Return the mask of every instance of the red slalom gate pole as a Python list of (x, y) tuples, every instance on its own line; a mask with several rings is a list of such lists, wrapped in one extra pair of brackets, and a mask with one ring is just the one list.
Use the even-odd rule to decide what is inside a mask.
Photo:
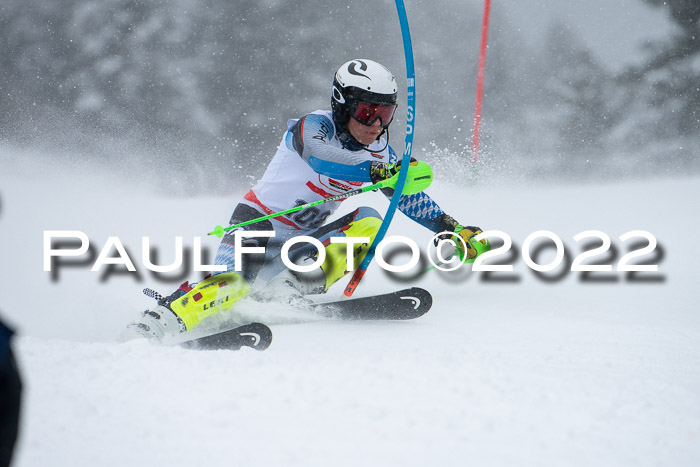
[(478, 67), (477, 83), (475, 105), (475, 111), (473, 135), (472, 148), (472, 161), (474, 165), (478, 162), (478, 152), (480, 135), (481, 113), (483, 97), (483, 84), (485, 72), (485, 67), (487, 48), (488, 28), (491, 0), (485, 0), (483, 21), (482, 24), (480, 53)]

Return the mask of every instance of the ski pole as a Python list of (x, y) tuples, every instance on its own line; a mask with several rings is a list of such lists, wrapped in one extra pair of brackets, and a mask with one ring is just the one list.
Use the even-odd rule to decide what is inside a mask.
[(398, 206), (406, 178), (408, 167), (404, 166), (410, 161), (413, 145), (413, 137), (415, 129), (416, 102), (415, 97), (415, 75), (413, 53), (410, 34), (410, 30), (403, 0), (395, 0), (401, 30), (406, 66), (407, 102), (407, 111), (405, 145), (402, 160), (404, 165), (399, 172), (398, 190), (393, 195), (383, 220), (361, 264), (354, 272), (343, 293), (344, 298), (350, 298), (354, 293), (365, 274), (376, 252), (376, 247), (384, 238), (388, 230)]
[[(398, 178), (398, 173), (390, 178), (368, 186), (359, 188), (348, 192), (278, 212), (269, 214), (264, 216), (226, 227), (219, 225), (206, 235), (215, 235), (222, 238), (226, 231), (232, 230), (237, 228), (295, 212), (314, 206), (350, 197), (370, 191), (385, 188), (395, 188)], [(408, 177), (405, 185), (402, 194), (414, 194), (423, 191), (429, 187), (432, 182), (433, 177), (432, 170), (428, 164), (422, 161), (418, 161), (410, 164), (408, 172)]]

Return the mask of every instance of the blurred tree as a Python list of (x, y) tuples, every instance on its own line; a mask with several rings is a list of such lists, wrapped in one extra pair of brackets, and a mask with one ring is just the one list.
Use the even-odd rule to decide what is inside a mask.
[(616, 75), (608, 72), (576, 38), (564, 24), (557, 24), (549, 32), (544, 60), (550, 73), (545, 82), (549, 93), (543, 97), (542, 104), (551, 109), (548, 113), (551, 117), (549, 124), (558, 125), (561, 138), (555, 143), (566, 151), (596, 149), (585, 154), (587, 158), (604, 149), (649, 147), (659, 141), (675, 141), (679, 138), (696, 138), (700, 133), (700, 74), (697, 64), (700, 48), (700, 0), (643, 0), (648, 3), (668, 9), (670, 17), (679, 25), (679, 32), (671, 37), (647, 45), (647, 57), (642, 64), (631, 66)]
[[(700, 69), (697, 65), (697, 61), (700, 56), (700, 0), (642, 0), (645, 2), (667, 10), (671, 18), (679, 27), (679, 31), (670, 38), (647, 45), (649, 57), (643, 64), (631, 67), (617, 77), (619, 85), (632, 87), (638, 98), (644, 101), (647, 111), (656, 118), (644, 118), (641, 122), (642, 131), (658, 138), (688, 137), (700, 135)], [(634, 139), (640, 134), (638, 130)]]
[[(156, 155), (146, 163), (168, 163), (179, 178), (197, 175), (209, 186), (216, 176), (221, 184), (236, 176), (246, 181), (261, 174), (286, 127), (287, 120), (329, 105), (329, 90), (335, 68), (352, 57), (372, 58), (386, 64), (396, 75), (401, 93), (405, 92), (403, 47), (393, 0), (355, 0), (351, 2), (252, 0), (3, 0), (0, 4), (0, 132), (3, 138), (16, 137), (32, 145), (45, 138), (53, 149), (61, 141), (69, 152), (96, 154), (109, 159), (107, 147), (127, 153), (133, 146), (167, 156), (161, 161)], [(691, 85), (700, 72), (691, 60), (697, 50), (698, 2), (675, 0), (664, 3), (683, 31), (671, 40), (655, 45), (646, 64), (613, 78), (566, 29), (551, 32), (546, 54), (533, 53), (497, 7), (492, 12), (483, 115), (483, 148), (509, 159), (528, 152), (606, 146), (612, 141), (641, 143), (649, 138), (698, 133), (698, 91)], [(470, 145), (482, 0), (406, 0), (411, 25), (417, 73), (417, 103), (416, 150), (434, 143), (456, 155), (448, 164), (464, 163), (460, 150)], [(406, 110), (400, 107), (392, 133), (392, 144), (400, 147)], [(112, 158), (126, 168), (134, 166), (118, 154)], [(88, 151), (72, 151), (77, 140)], [(99, 148), (94, 145), (101, 139), (107, 142)], [(124, 142), (134, 137), (134, 146)]]
[(547, 92), (542, 103), (550, 109), (548, 113), (552, 118), (551, 124), (555, 125), (561, 137), (558, 141), (560, 148), (567, 151), (582, 152), (587, 158), (598, 153), (604, 144), (607, 131), (619, 117), (610, 103), (614, 102), (611, 76), (584, 45), (574, 37), (568, 26), (562, 23), (555, 23), (548, 32), (545, 53), (545, 68), (549, 72), (544, 82)]
[[(235, 159), (245, 172), (255, 171), (255, 156), (273, 153), (288, 119), (329, 105), (332, 73), (340, 64), (354, 56), (364, 55), (386, 62), (389, 54), (400, 58), (400, 35), (392, 1), (386, 0), (333, 5), (323, 0), (306, 0), (302, 3), (264, 0), (60, 0), (49, 2), (37, 0), (5, 0), (0, 7), (0, 54), (3, 115), (18, 114), (24, 119), (46, 118), (56, 108), (115, 137), (138, 129), (145, 134), (165, 134), (174, 139), (199, 138), (218, 148), (219, 159)], [(5, 133), (15, 117), (2, 120)], [(184, 154), (179, 158), (195, 163), (201, 160)], [(350, 19), (362, 16), (360, 24)], [(372, 15), (365, 14), (371, 5)], [(18, 131), (26, 132), (29, 124)]]
[(698, 32), (698, 24), (700, 20), (700, 2), (697, 0), (642, 0), (653, 5), (667, 8), (673, 19), (691, 36)]

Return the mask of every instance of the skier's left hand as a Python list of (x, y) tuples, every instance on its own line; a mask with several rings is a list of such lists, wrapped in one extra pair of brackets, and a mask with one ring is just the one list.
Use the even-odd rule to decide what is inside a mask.
[[(445, 223), (451, 225), (445, 230), (451, 230), (453, 234), (443, 234), (435, 238), (435, 245), (444, 240), (452, 240), (455, 244), (460, 257), (464, 259), (464, 245), (466, 245), (466, 260), (474, 259), (479, 253), (471, 242), (472, 238), (482, 232), (481, 228), (474, 226), (464, 226), (456, 222), (451, 217), (447, 216)], [(484, 245), (484, 248), (479, 248), (479, 250), (487, 251), (490, 250), (490, 244), (486, 238), (479, 241)]]
[[(482, 230), (478, 227), (474, 226), (466, 226), (458, 225), (455, 229), (454, 233), (462, 239), (467, 248), (466, 257), (468, 260), (476, 258), (479, 253), (472, 243), (472, 238), (477, 235), (481, 234)], [(463, 257), (464, 251), (462, 241), (456, 240), (457, 249), (461, 251), (460, 257)], [(490, 244), (486, 238), (480, 240), (480, 243), (483, 244), (486, 249), (483, 251), (488, 251), (490, 248)]]

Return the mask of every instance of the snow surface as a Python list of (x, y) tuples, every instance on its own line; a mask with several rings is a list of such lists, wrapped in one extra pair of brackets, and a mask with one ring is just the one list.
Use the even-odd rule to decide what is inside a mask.
[[(245, 311), (272, 325), (274, 340), (268, 351), (200, 352), (155, 346), (145, 342), (114, 343), (126, 323), (152, 302), (139, 291), (146, 286), (167, 292), (175, 286), (157, 280), (141, 265), (141, 237), (150, 236), (161, 252), (163, 265), (172, 261), (175, 236), (182, 236), (186, 245), (228, 217), (244, 187), (220, 197), (171, 197), (155, 181), (149, 185), (92, 167), (66, 166), (10, 148), (0, 148), (0, 204), (1, 313), (19, 332), (14, 344), (25, 385), (20, 441), (15, 466), (194, 466), (264, 465), (335, 466), (379, 465), (592, 466), (694, 466), (700, 463), (700, 322), (697, 299), (700, 178), (664, 179), (566, 186), (551, 183), (454, 186), (444, 172), (428, 192), (461, 222), (508, 232), (518, 250), (529, 233), (546, 228), (560, 236), (573, 257), (583, 250), (571, 237), (590, 228), (608, 233), (619, 251), (613, 265), (629, 247), (617, 238), (627, 231), (642, 229), (655, 234), (664, 255), (641, 257), (649, 263), (659, 259), (659, 272), (639, 274), (650, 281), (632, 281), (622, 273), (596, 274), (597, 281), (581, 282), (579, 273), (564, 272), (558, 281), (539, 280), (518, 255), (508, 282), (483, 281), (483, 272), (430, 273), (409, 283), (431, 290), (435, 306), (426, 316), (411, 322), (340, 322), (299, 319), (279, 307), (244, 304)], [(88, 265), (61, 269), (57, 281), (41, 269), (44, 230), (79, 230), (85, 232), (99, 252), (109, 236), (119, 236), (140, 272), (141, 281), (132, 274), (111, 275), (104, 281)], [(357, 295), (397, 290), (407, 284), (388, 277), (374, 264)], [(431, 234), (398, 215), (389, 234), (410, 236), (424, 246)], [(386, 209), (381, 195), (369, 194), (346, 201), (346, 211), (362, 203)], [(203, 244), (213, 252), (218, 242), (205, 236)], [(548, 262), (549, 249), (538, 260)]]

